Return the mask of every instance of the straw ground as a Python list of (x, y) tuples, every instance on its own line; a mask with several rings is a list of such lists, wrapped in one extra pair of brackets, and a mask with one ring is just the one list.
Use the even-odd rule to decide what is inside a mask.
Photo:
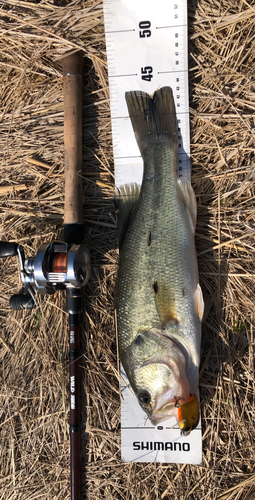
[[(116, 228), (113, 202), (114, 180), (106, 55), (101, 1), (49, 1), (1, 0), (0, 5), (0, 55), (1, 89), (0, 141), (1, 145), (0, 212), (0, 240), (22, 243), (27, 255), (34, 255), (40, 243), (59, 237), (62, 229), (64, 204), (63, 105), (61, 58), (66, 52), (81, 49), (85, 56), (83, 95), (83, 156), (84, 210), (87, 240), (92, 259), (92, 275), (84, 294), (84, 314), (82, 320), (82, 347), (80, 360), (82, 383), (82, 468), (83, 498), (100, 499), (252, 500), (255, 496), (254, 445), (254, 238), (254, 193), (255, 19), (255, 1), (199, 0), (189, 2), (189, 28), (191, 147), (194, 187), (198, 203), (197, 246), (201, 285), (210, 305), (203, 332), (200, 384), (203, 436), (203, 461), (201, 466), (120, 463), (120, 399), (114, 319), (114, 287), (117, 265)], [(25, 312), (13, 312), (9, 306), (9, 297), (20, 289), (16, 257), (0, 261), (0, 358), (1, 362), (0, 451), (0, 500), (68, 499), (69, 479), (69, 406), (67, 318), (63, 294), (39, 298), (37, 309)]]

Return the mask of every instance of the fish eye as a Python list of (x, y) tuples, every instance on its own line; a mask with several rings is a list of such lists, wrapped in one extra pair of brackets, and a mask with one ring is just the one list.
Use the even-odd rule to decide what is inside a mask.
[(151, 400), (151, 397), (148, 391), (144, 390), (142, 390), (138, 392), (138, 399), (140, 403), (145, 404), (149, 404)]

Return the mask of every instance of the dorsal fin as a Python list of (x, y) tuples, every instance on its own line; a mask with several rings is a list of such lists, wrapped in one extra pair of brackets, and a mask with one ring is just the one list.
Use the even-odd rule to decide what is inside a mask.
[(116, 189), (115, 196), (115, 205), (117, 216), (117, 226), (119, 249), (120, 249), (123, 243), (129, 223), (130, 219), (133, 209), (137, 202), (139, 197), (140, 191), (140, 186), (134, 182), (130, 184), (126, 184)]
[(194, 235), (195, 233), (196, 222), (197, 216), (197, 207), (195, 195), (194, 191), (189, 180), (183, 177), (182, 178), (178, 178), (178, 183), (181, 189), (182, 197), (183, 201), (185, 204), (188, 210), (190, 216), (190, 220), (193, 232)]

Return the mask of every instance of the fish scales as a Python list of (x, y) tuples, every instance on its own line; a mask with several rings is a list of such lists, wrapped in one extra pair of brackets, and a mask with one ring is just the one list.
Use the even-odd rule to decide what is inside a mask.
[[(144, 176), (139, 197), (133, 209), (120, 252), (116, 292), (116, 302), (120, 357), (131, 384), (139, 399), (139, 392), (144, 391), (149, 394), (149, 402), (141, 405), (153, 422), (167, 419), (165, 410), (160, 418), (159, 403), (161, 398), (163, 407), (168, 410), (167, 416), (176, 411), (176, 402), (179, 398), (184, 404), (196, 390), (198, 379), (198, 369), (200, 356), (201, 318), (203, 302), (198, 283), (198, 272), (194, 238), (194, 231), (196, 216), (196, 207), (194, 193), (188, 181), (177, 179), (177, 125), (172, 90), (168, 87), (164, 87), (155, 93), (153, 98), (142, 92), (132, 92), (125, 94), (133, 127), (144, 162)], [(160, 391), (165, 395), (160, 397)]]

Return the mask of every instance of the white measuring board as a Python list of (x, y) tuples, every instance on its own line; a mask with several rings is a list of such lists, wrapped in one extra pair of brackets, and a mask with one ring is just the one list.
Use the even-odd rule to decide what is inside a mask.
[[(178, 125), (178, 175), (191, 179), (190, 162), (189, 116), (188, 82), (187, 13), (187, 0), (158, 0), (154, 3), (147, 0), (103, 0), (110, 95), (111, 118), (115, 172), (115, 183), (117, 187), (130, 182), (142, 183), (143, 163), (134, 135), (125, 99), (125, 91), (142, 90), (152, 95), (159, 87), (170, 86), (174, 96)], [(122, 415), (121, 419), (122, 457), (123, 461), (181, 463), (200, 464), (202, 457), (201, 423), (188, 437), (180, 436), (179, 426), (172, 427), (176, 422), (174, 417), (156, 427), (150, 423), (131, 390), (123, 369), (121, 366), (122, 380)]]

